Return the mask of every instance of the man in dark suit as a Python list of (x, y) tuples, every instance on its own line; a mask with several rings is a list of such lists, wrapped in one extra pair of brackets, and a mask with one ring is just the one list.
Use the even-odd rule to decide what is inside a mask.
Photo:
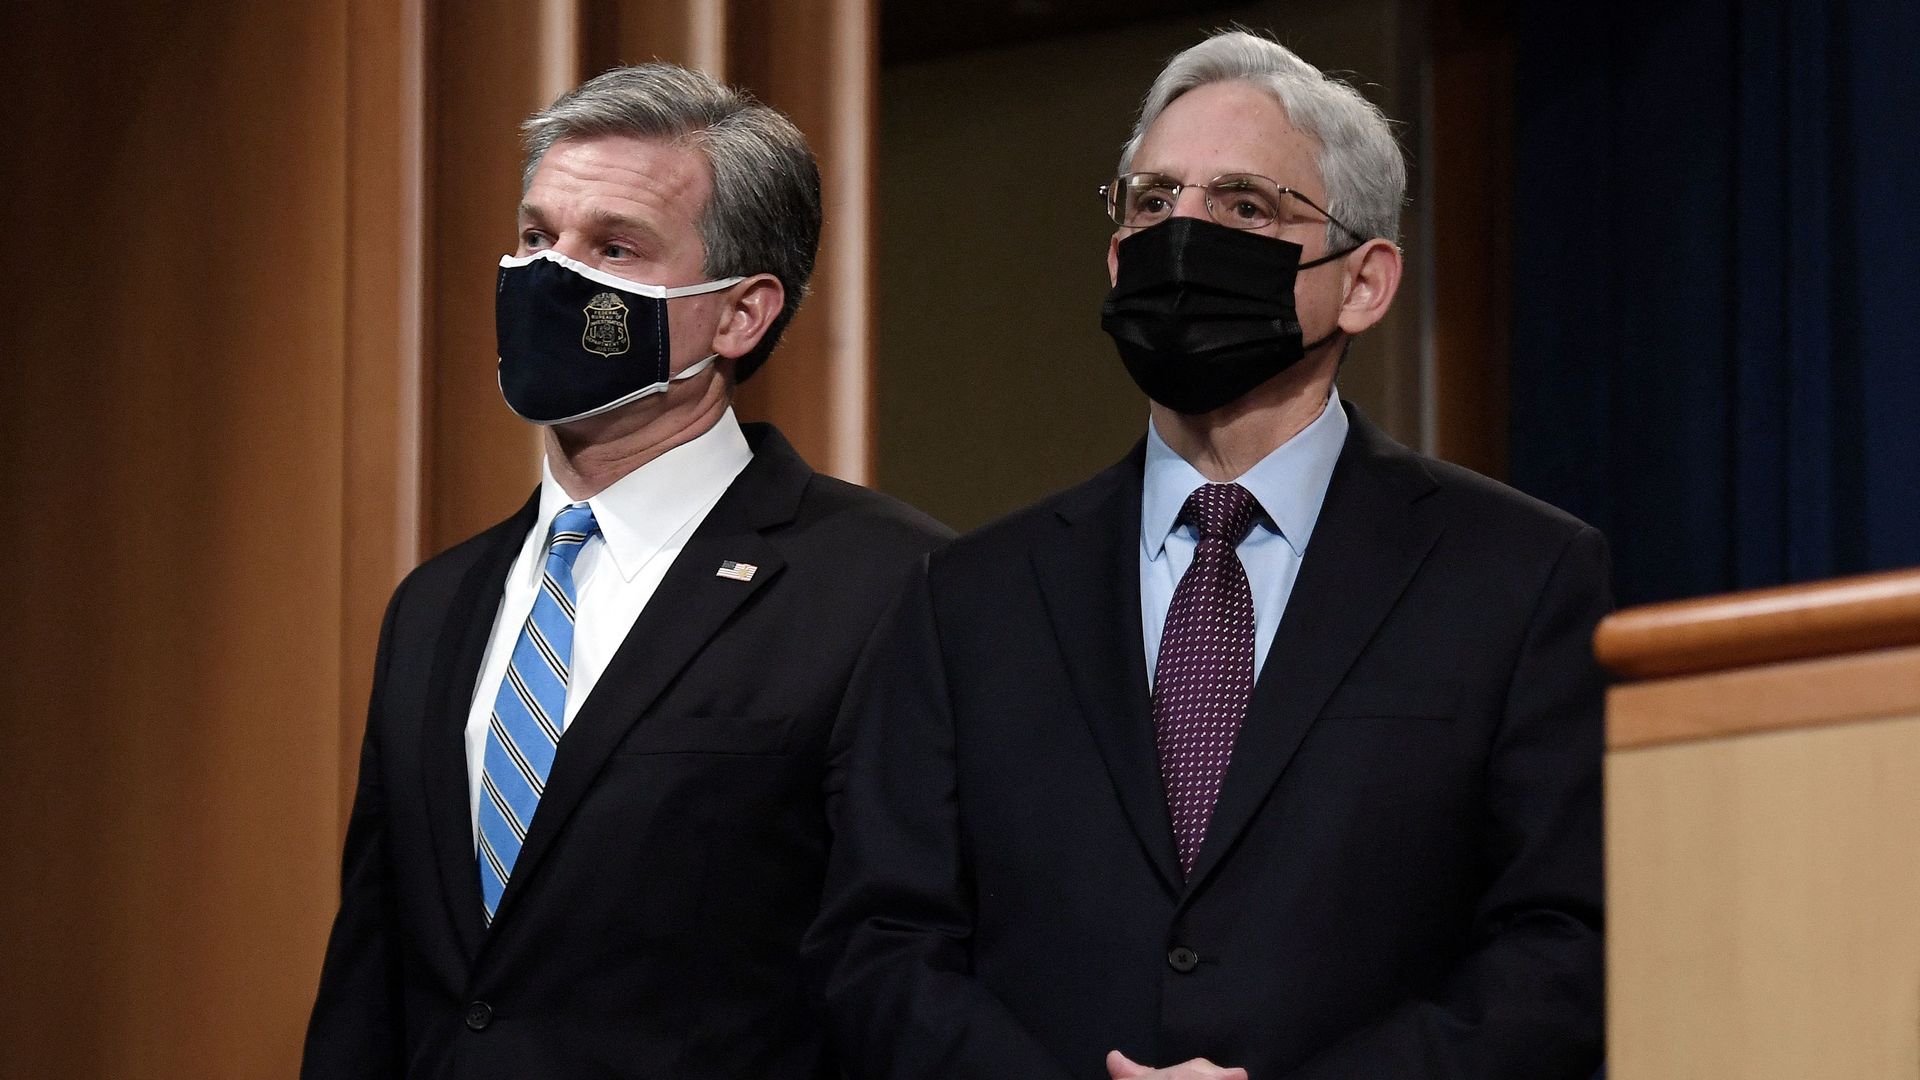
[(1103, 323), (1152, 406), (1148, 437), (1111, 470), (937, 552), (863, 662), (845, 721), (856, 744), (840, 798), (825, 905), (806, 946), (849, 1074), (857, 1078), (1228, 1078), (1262, 1080), (1553, 1080), (1591, 1075), (1601, 1041), (1600, 681), (1588, 637), (1609, 604), (1605, 544), (1592, 528), (1487, 479), (1401, 448), (1339, 399), (1333, 383), (1346, 341), (1381, 318), (1400, 279), (1395, 237), (1405, 170), (1384, 119), (1355, 92), (1267, 39), (1230, 32), (1175, 57), (1153, 87), (1106, 203), (1117, 229)]
[(821, 224), (817, 168), (799, 132), (779, 114), (694, 72), (658, 64), (609, 72), (566, 95), (527, 124), (529, 159), (518, 254), (502, 260), (498, 298), (501, 390), (516, 413), (545, 426), (545, 479), (517, 515), (422, 565), (399, 586), (386, 614), (345, 856), (343, 894), (307, 1035), (305, 1078), (811, 1078), (822, 1074), (821, 1039), (799, 972), (797, 945), (817, 906), (827, 843), (824, 801), (832, 724), (857, 657), (889, 601), (945, 530), (902, 504), (813, 472), (775, 429), (735, 421), (731, 393), (770, 352), (808, 283)]

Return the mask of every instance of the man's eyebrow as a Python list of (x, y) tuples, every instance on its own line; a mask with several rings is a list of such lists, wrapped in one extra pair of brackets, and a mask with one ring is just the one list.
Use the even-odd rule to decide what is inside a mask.
[(658, 248), (662, 246), (662, 239), (657, 230), (647, 223), (636, 218), (605, 210), (588, 210), (584, 215), (588, 222), (599, 229), (634, 235), (651, 247)]
[[(640, 240), (652, 246), (661, 246), (663, 240), (657, 230), (650, 225), (636, 218), (603, 209), (586, 211), (583, 215), (587, 223), (598, 229), (637, 235)], [(521, 221), (547, 232), (554, 232), (545, 214), (538, 206), (523, 202), (518, 209), (518, 216)]]

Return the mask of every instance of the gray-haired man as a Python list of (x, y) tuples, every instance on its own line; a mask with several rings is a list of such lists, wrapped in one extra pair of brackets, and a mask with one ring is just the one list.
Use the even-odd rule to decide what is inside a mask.
[(767, 358), (805, 290), (821, 226), (818, 172), (801, 135), (779, 114), (697, 73), (657, 64), (608, 72), (566, 95), (526, 124), (529, 155), (516, 254), (502, 259), (497, 296), (500, 384), (509, 407), (545, 429), (545, 478), (517, 515), (417, 568), (397, 589), (386, 615), (345, 857), (343, 890), (308, 1034), (302, 1075), (309, 1078), (733, 1077), (810, 1079), (821, 1072), (821, 1044), (797, 970), (797, 943), (817, 904), (827, 841), (822, 794), (836, 754), (831, 725), (859, 651), (911, 568), (945, 531), (901, 503), (812, 472), (772, 427), (738, 424), (730, 406), (735, 385)]
[(1112, 470), (939, 551), (886, 630), (848, 702), (855, 742), (822, 916), (808, 942), (851, 1076), (964, 1080), (1166, 1077), (1271, 1080), (1555, 1080), (1592, 1074), (1601, 1032), (1600, 685), (1587, 640), (1608, 602), (1605, 545), (1593, 529), (1486, 479), (1407, 451), (1340, 402), (1333, 383), (1346, 341), (1382, 318), (1400, 278), (1396, 231), (1405, 170), (1384, 118), (1357, 93), (1267, 39), (1229, 32), (1176, 56), (1154, 85), (1105, 202), (1116, 231), (1103, 323), (1151, 406), (1148, 436)]

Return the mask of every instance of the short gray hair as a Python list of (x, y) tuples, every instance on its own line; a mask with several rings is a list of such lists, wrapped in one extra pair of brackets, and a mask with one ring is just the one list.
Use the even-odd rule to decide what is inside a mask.
[(783, 114), (704, 74), (661, 62), (612, 69), (571, 90), (523, 124), (526, 157), (522, 191), (529, 187), (545, 153), (561, 141), (613, 135), (684, 141), (703, 152), (714, 174), (712, 192), (697, 221), (704, 248), (704, 273), (713, 278), (771, 272), (785, 287), (785, 303), (760, 342), (737, 363), (736, 378), (744, 380), (766, 361), (805, 295), (817, 255), (822, 217), (818, 164), (798, 129)]
[[(1406, 189), (1406, 164), (1385, 115), (1346, 81), (1324, 73), (1273, 40), (1243, 31), (1223, 31), (1175, 56), (1161, 72), (1147, 94), (1120, 163), (1121, 174), (1127, 172), (1147, 130), (1169, 104), (1188, 91), (1217, 82), (1244, 80), (1265, 89), (1278, 101), (1294, 125), (1320, 144), (1317, 163), (1331, 214), (1366, 238), (1378, 237), (1397, 242), (1401, 209)], [(1337, 243), (1336, 227), (1329, 226), (1329, 243)]]

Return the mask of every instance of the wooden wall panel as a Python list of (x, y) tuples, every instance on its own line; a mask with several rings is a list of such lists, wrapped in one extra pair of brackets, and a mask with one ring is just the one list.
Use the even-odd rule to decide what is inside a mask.
[(876, 140), (877, 18), (872, 0), (732, 0), (729, 26), (740, 28), (727, 39), (727, 77), (790, 116), (807, 137), (821, 164), (825, 217), (821, 249), (810, 296), (767, 365), (741, 389), (741, 410), (746, 416), (774, 419), (815, 467), (859, 483), (872, 477), (872, 316), (873, 152)]
[(0, 737), (0, 860), (8, 879), (0, 894), (0, 1074), (8, 1077), (245, 1078), (291, 1075), (336, 884), (342, 616), (345, 276), (347, 13), (345, 0), (284, 6), (231, 1), (113, 11), (79, 3), (16, 5), (0, 35), (0, 67), (14, 74), (0, 107), (19, 153), (8, 155), (9, 316), (0, 322), (0, 399), (5, 401), (3, 546), (10, 614), (0, 634), (11, 682)]
[(341, 616), (340, 830), (343, 835), (357, 776), (365, 703), (372, 680), (375, 642), (388, 594), (423, 554), (423, 343), (426, 0), (349, 0), (346, 123), (346, 277), (344, 354), (343, 553)]
[(539, 430), (514, 416), (502, 402), (498, 387), (493, 295), (499, 257), (514, 251), (521, 157), (519, 124), (572, 83), (574, 71), (554, 72), (552, 54), (542, 46), (554, 28), (556, 4), (516, 0), (477, 0), (435, 4), (430, 52), (429, 193), (427, 327), (429, 357), (428, 390), (427, 549), (438, 552), (511, 514), (539, 478)]
[(582, 74), (587, 77), (617, 66), (661, 60), (701, 70), (717, 78), (725, 79), (728, 21), (728, 0), (660, 0), (656, 2), (635, 2), (631, 0), (582, 0), (581, 23)]
[[(1848, 698), (1846, 682), (1823, 682), (1827, 700), (1806, 694), (1812, 726), (1612, 752), (1607, 764), (1609, 1075), (1619, 1080), (1858, 1080), (1920, 1076), (1920, 870), (1920, 716), (1907, 709), (1867, 720), (1829, 724), (1825, 706)], [(1632, 707), (1657, 711), (1665, 705), (1647, 697)]]
[(1440, 0), (1431, 9), (1431, 161), (1422, 164), (1430, 171), (1433, 239), (1434, 453), (1498, 479), (1507, 476), (1512, 314), (1513, 31), (1510, 5), (1492, 0)]

